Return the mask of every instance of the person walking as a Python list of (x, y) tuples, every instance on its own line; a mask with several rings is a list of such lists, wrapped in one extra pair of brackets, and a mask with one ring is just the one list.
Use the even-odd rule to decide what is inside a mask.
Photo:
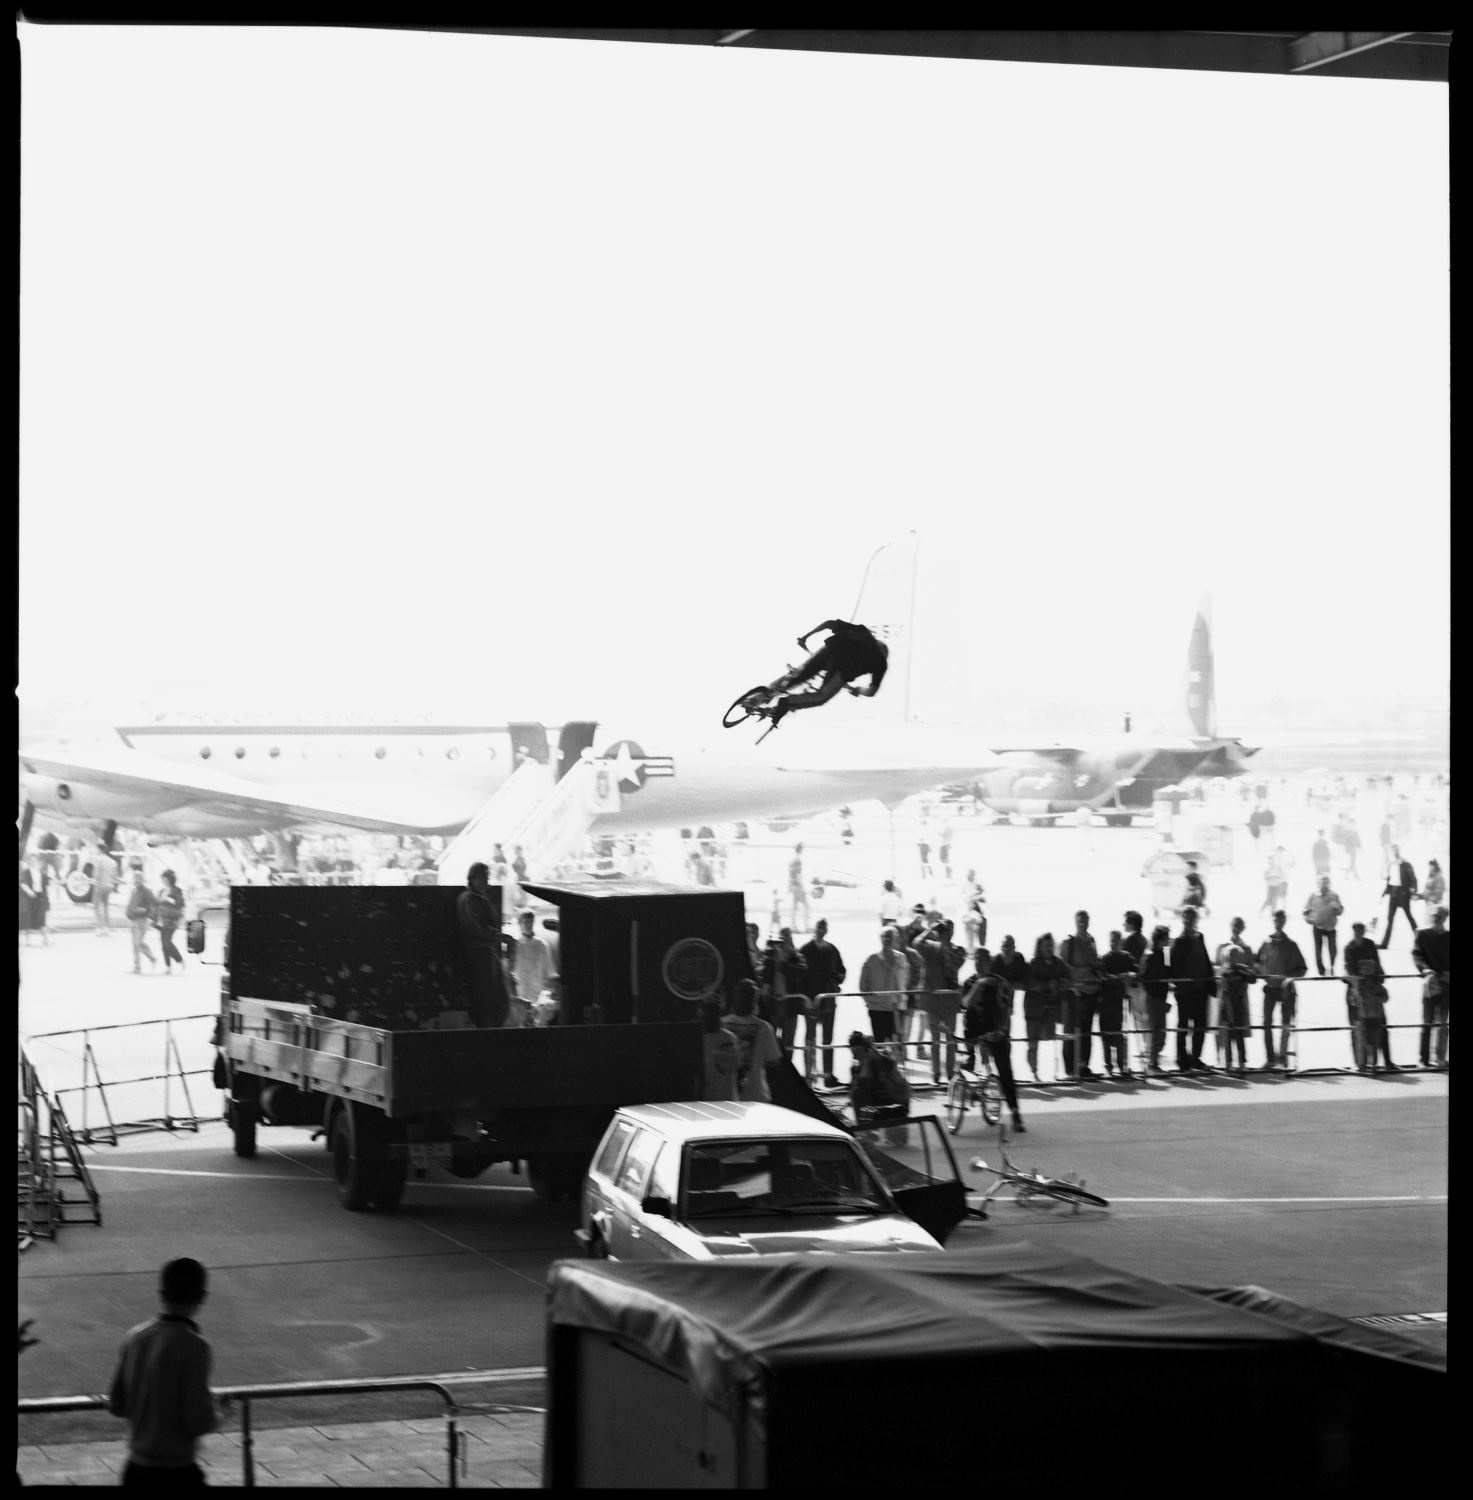
[(1431, 913), (1435, 908), (1444, 904), (1446, 897), (1446, 882), (1441, 870), (1440, 864), (1436, 857), (1428, 860), (1428, 873), (1419, 898), (1426, 904), (1427, 917), (1430, 923)]
[[(802, 854), (804, 845), (800, 842), (795, 844), (793, 856), (788, 865), (788, 891), (791, 927), (795, 931), (810, 931), (810, 914), (808, 898), (804, 882)], [(798, 915), (800, 907), (802, 911), (801, 924)]]
[(1265, 877), (1267, 893), (1259, 911), (1272, 911), (1284, 905), (1287, 899), (1288, 881), (1288, 871), (1292, 868), (1293, 859), (1280, 844), (1270, 852), (1265, 865)]
[(1177, 1049), (1177, 1067), (1180, 1072), (1213, 1072), (1201, 1057), (1208, 1021), (1209, 999), (1216, 989), (1215, 973), (1203, 938), (1197, 928), (1197, 910), (1187, 906), (1181, 913), (1182, 931), (1171, 944), (1170, 965), (1178, 1008)]
[(842, 991), (847, 972), (838, 948), (828, 940), (828, 921), (820, 917), (814, 925), (814, 936), (798, 951), (807, 968), (807, 986), (810, 999), (805, 1011), (804, 1049), (806, 1076), (814, 1078), (820, 1061), (824, 1085), (832, 1089), (840, 1085), (834, 1070), (833, 1040), (837, 993)]
[(171, 964), (177, 964), (182, 971), (184, 964), (183, 956), (174, 944), (173, 935), (184, 918), (185, 898), (172, 868), (162, 871), (162, 886), (155, 898), (154, 922), (158, 929), (166, 975), (172, 975)]
[(142, 973), (140, 959), (146, 958), (152, 967), (159, 961), (147, 944), (147, 933), (153, 922), (156, 905), (154, 897), (146, 885), (143, 871), (139, 869), (134, 872), (133, 883), (125, 913), (131, 927), (133, 955), (133, 974)]
[(1069, 967), (1070, 981), (1063, 1009), (1063, 1049), (1065, 1074), (1083, 1080), (1093, 1080), (1100, 1077), (1088, 1067), (1092, 1048), (1092, 1033), (1100, 985), (1098, 948), (1088, 929), (1089, 913), (1082, 910), (1076, 913), (1076, 929), (1060, 946), (1059, 958)]
[[(1218, 982), (1219, 1002), (1218, 1020), (1220, 1061), (1239, 1077), (1247, 1076), (1246, 1041), (1250, 1031), (1249, 988), (1257, 979), (1253, 952), (1242, 936), (1246, 925), (1242, 917), (1233, 917), (1231, 924), (1231, 938), (1218, 947), (1214, 959)], [(1234, 1052), (1238, 1061), (1233, 1067)]]
[[(1055, 942), (1052, 933), (1044, 933), (1037, 939), (1028, 970), (1024, 1000), (1024, 1011), (1027, 1043), (1026, 1058), (1035, 1081), (1041, 1082), (1038, 1066), (1038, 1047), (1041, 1040), (1053, 1041), (1070, 982), (1070, 968), (1055, 954)], [(978, 965), (986, 949), (979, 949)]]
[[(1273, 913), (1273, 931), (1257, 952), (1257, 968), (1264, 983), (1263, 1006), (1263, 1027), (1266, 1052), (1266, 1067), (1289, 1069), (1289, 1043), (1297, 1002), (1295, 981), (1307, 972), (1307, 965), (1298, 946), (1286, 932), (1287, 913), (1280, 908)], [(1274, 1045), (1273, 1017), (1276, 1006), (1280, 1012), (1281, 1028), (1277, 1052)]]
[(1318, 974), (1323, 977), (1328, 973), (1321, 948), (1328, 947), (1329, 972), (1333, 972), (1337, 954), (1336, 922), (1344, 909), (1341, 900), (1331, 888), (1328, 874), (1319, 876), (1318, 888), (1306, 900), (1303, 915), (1312, 928), (1315, 961)]
[(892, 926), (881, 929), (879, 950), (866, 958), (861, 969), (858, 985), (867, 1009), (872, 1033), (876, 1042), (889, 1042), (895, 1037), (895, 1013), (907, 988), (908, 968), (905, 958), (896, 945), (897, 931)]
[(1331, 866), (1331, 850), (1326, 838), (1324, 829), (1319, 829), (1311, 851), (1311, 858), (1317, 880), (1330, 874)]
[(212, 1350), (199, 1331), (197, 1315), (207, 1296), (207, 1272), (197, 1260), (182, 1257), (163, 1265), (158, 1289), (163, 1311), (154, 1319), (131, 1328), (121, 1348), (109, 1390), (107, 1410), (129, 1423), (128, 1457), (121, 1485), (160, 1492), (205, 1487), (205, 1478), (196, 1458), (198, 1440), (216, 1429), (216, 1413), (209, 1385)]
[(1448, 910), (1445, 906), (1434, 909), (1428, 927), (1417, 932), (1413, 950), (1413, 962), (1424, 977), (1422, 1026), (1420, 1036), (1420, 1061), (1424, 1067), (1434, 1066), (1440, 1069), (1447, 1066), (1450, 1013), (1450, 935), (1446, 926)]
[(118, 879), (118, 868), (115, 860), (104, 844), (99, 841), (92, 856), (93, 875), (92, 902), (97, 935), (110, 936), (110, 922), (109, 903)]
[(966, 877), (967, 887), (966, 905), (963, 920), (963, 924), (969, 958), (978, 947), (985, 946), (987, 934), (987, 920), (985, 908), (985, 893), (973, 870), (969, 870)]
[(1150, 948), (1141, 963), (1141, 986), (1144, 996), (1148, 1036), (1148, 1070), (1153, 1075), (1164, 1075), (1160, 1057), (1165, 1044), (1167, 1016), (1170, 1010), (1170, 957), (1168, 947), (1170, 932), (1166, 926), (1158, 925), (1153, 929)]
[(1361, 837), (1353, 820), (1348, 820), (1345, 829), (1343, 844), (1346, 860), (1345, 875), (1349, 878), (1360, 879), (1357, 862), (1362, 843)]
[(1384, 893), (1388, 900), (1385, 930), (1379, 945), (1384, 951), (1389, 945), (1396, 914), (1399, 910), (1405, 913), (1407, 926), (1411, 928), (1415, 939), (1416, 927), (1411, 908), (1411, 902), (1417, 895), (1417, 881), (1414, 868), (1410, 862), (1402, 858), (1398, 844), (1391, 844)]

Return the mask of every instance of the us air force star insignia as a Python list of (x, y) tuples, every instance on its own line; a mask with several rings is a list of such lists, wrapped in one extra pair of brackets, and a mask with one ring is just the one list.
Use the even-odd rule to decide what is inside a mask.
[(644, 786), (646, 778), (644, 769), (642, 749), (632, 741), (621, 740), (607, 750), (604, 758), (611, 760), (613, 769), (616, 773), (621, 790), (639, 790)]

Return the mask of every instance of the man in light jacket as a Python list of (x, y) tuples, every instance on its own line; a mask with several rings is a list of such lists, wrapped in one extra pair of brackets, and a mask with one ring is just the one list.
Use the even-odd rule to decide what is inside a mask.
[(882, 928), (880, 949), (866, 958), (861, 969), (858, 988), (864, 996), (874, 1039), (878, 1042), (889, 1042), (895, 1037), (895, 1014), (907, 985), (909, 971), (905, 957), (896, 946), (896, 933), (893, 927)]
[(1329, 972), (1333, 972), (1337, 954), (1336, 921), (1343, 912), (1341, 900), (1332, 889), (1329, 875), (1321, 875), (1316, 890), (1311, 893), (1305, 904), (1303, 916), (1312, 926), (1315, 958), (1318, 974), (1323, 977), (1327, 972), (1322, 949), (1328, 945)]

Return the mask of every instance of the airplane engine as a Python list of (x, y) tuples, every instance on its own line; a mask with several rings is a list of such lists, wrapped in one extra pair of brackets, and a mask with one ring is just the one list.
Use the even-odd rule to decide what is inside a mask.
[[(146, 799), (137, 791), (113, 791), (38, 775), (25, 775), (20, 792), (39, 812), (90, 825), (100, 825), (108, 821), (135, 823)], [(156, 811), (178, 802), (176, 797), (159, 795)]]

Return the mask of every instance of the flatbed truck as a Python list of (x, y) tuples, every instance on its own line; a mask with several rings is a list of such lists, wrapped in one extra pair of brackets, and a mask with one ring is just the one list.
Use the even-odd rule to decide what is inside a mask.
[(557, 1025), (467, 1027), (468, 989), (455, 908), (458, 892), (437, 887), (367, 888), (234, 887), (215, 1067), (237, 1156), (254, 1156), (261, 1126), (311, 1126), (327, 1144), (341, 1201), (348, 1209), (396, 1210), (412, 1173), (424, 1178), (433, 1167), (471, 1178), (495, 1162), (525, 1163), (531, 1190), (546, 1198), (576, 1197), (593, 1151), (618, 1105), (700, 1098), (702, 1080), (701, 999), (729, 996), (731, 982), (747, 973), (741, 894), (644, 882), (594, 880), (524, 887), (558, 907), (562, 997)]

